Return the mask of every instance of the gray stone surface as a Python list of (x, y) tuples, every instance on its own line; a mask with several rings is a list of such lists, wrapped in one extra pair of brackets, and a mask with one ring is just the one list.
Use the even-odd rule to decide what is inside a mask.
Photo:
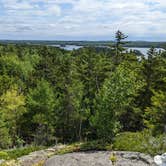
[(45, 161), (46, 160), (56, 152), (56, 151), (65, 147), (65, 145), (57, 145), (59, 146), (55, 146), (51, 148), (47, 149), (34, 152), (33, 152), (28, 155), (23, 156), (17, 159), (21, 166), (32, 166), (42, 161)]
[[(52, 157), (46, 161), (44, 166), (112, 166), (112, 163), (110, 159), (109, 159), (112, 152), (107, 152), (102, 151), (98, 152), (85, 152), (71, 153), (63, 155), (57, 155)], [(116, 162), (115, 166), (155, 166), (155, 165), (152, 158), (150, 156), (143, 154), (135, 152), (114, 152), (117, 158), (117, 162)]]
[(18, 157), (18, 160), (21, 166), (32, 166), (32, 165), (37, 163), (43, 160), (46, 160), (47, 158), (47, 153), (45, 151), (41, 150), (42, 151), (33, 152), (28, 155), (20, 157), (19, 159)]
[(0, 164), (1, 164), (6, 160), (1, 159), (0, 160)]

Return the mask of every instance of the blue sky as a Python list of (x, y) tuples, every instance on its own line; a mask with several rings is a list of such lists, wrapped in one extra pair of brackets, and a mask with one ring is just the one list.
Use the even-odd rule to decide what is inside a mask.
[(38, 40), (113, 40), (115, 32), (119, 29), (129, 36), (128, 40), (138, 40), (161, 41), (166, 41), (166, 0), (0, 0), (0, 39), (4, 39), (31, 40), (31, 39)]

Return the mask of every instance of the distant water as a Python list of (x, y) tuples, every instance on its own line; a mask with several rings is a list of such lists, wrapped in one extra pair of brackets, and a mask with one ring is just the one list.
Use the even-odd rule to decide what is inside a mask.
[[(83, 47), (84, 46), (71, 45), (67, 45), (63, 46), (59, 45), (51, 45), (53, 46), (61, 48), (67, 50), (71, 51), (75, 49), (76, 49), (76, 50)], [(150, 48), (146, 48), (136, 47), (127, 47), (125, 48), (129, 51), (132, 50), (136, 50), (140, 51), (143, 55), (147, 56), (147, 53)], [(165, 49), (160, 48), (156, 48), (157, 51), (161, 51), (159, 50), (163, 51)]]
[(59, 45), (50, 45), (52, 46), (61, 48), (66, 50), (71, 51), (75, 49), (76, 50), (83, 47), (84, 46), (71, 45), (67, 45), (63, 46)]
[[(140, 51), (143, 55), (147, 56), (147, 53), (150, 48), (146, 48), (136, 47), (126, 47), (128, 51), (132, 50), (136, 50)], [(164, 51), (164, 49), (160, 48), (156, 48), (156, 51)]]

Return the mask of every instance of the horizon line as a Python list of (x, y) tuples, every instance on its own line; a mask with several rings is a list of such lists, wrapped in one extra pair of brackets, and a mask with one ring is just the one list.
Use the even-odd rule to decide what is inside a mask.
[[(0, 41), (41, 41), (56, 42), (115, 42), (115, 40), (53, 40), (49, 39), (51, 40), (39, 39), (0, 39)], [(166, 41), (159, 41), (155, 40), (157, 41), (153, 40), (154, 41), (148, 40), (124, 40), (124, 42), (153, 42), (151, 43), (155, 42), (160, 43), (165, 43)]]

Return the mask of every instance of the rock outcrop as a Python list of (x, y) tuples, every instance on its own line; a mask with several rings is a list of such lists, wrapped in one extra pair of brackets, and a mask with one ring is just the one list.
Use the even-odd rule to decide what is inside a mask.
[[(98, 151), (100, 152), (82, 152), (72, 153), (61, 155), (57, 155), (50, 158), (46, 161), (44, 166), (112, 166), (113, 164), (110, 158), (112, 152), (106, 151), (108, 152), (102, 151)], [(151, 156), (140, 153), (134, 152), (114, 152), (115, 155), (117, 159), (115, 163), (116, 166), (155, 166), (155, 164), (152, 157), (149, 157)]]
[(16, 160), (12, 160), (8, 161), (0, 160), (0, 165), (3, 163), (10, 166), (111, 166), (113, 165), (111, 156), (115, 156), (114, 157), (115, 163), (114, 161), (115, 166), (156, 166), (152, 157), (151, 156), (136, 152), (132, 152), (114, 151), (115, 152), (109, 151), (98, 151), (80, 152), (76, 152), (60, 155), (55, 155), (56, 152), (67, 147), (64, 145), (60, 145), (47, 149), (38, 151), (30, 153), (29, 155), (23, 156), (19, 158)]
[(0, 162), (0, 166), (5, 160), (2, 160), (1, 158)]
[(23, 156), (19, 158), (18, 157), (18, 161), (21, 166), (31, 166), (39, 164), (37, 163), (45, 162), (50, 156), (54, 155), (56, 151), (64, 148), (66, 146), (64, 145), (60, 145), (47, 149), (43, 150), (30, 153), (29, 155)]

